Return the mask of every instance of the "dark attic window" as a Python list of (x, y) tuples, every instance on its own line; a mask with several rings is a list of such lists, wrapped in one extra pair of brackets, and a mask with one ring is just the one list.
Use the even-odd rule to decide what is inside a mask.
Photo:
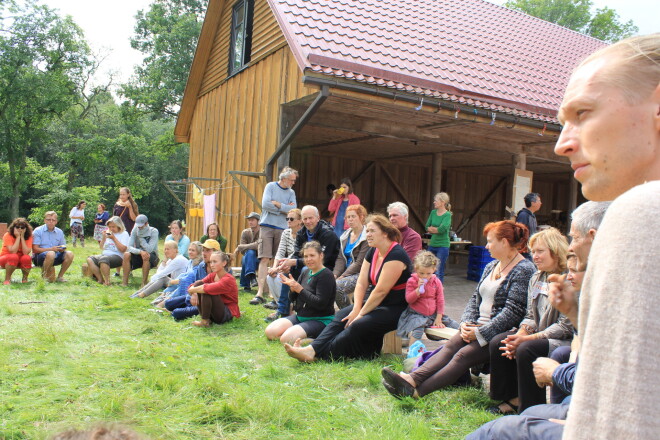
[(250, 62), (251, 49), (253, 11), (253, 0), (239, 0), (234, 6), (232, 12), (231, 40), (230, 47), (228, 75), (230, 76), (238, 72)]

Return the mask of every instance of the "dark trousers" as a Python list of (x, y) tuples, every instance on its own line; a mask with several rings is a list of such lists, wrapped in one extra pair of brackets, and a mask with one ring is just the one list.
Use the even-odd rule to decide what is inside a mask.
[(179, 296), (166, 300), (164, 305), (167, 310), (171, 312), (172, 317), (176, 320), (182, 320), (199, 314), (198, 307), (190, 305), (189, 300), (189, 295), (185, 295)]
[[(569, 346), (561, 346), (554, 350), (550, 357), (554, 360), (561, 364), (568, 363), (570, 359), (571, 347)], [(559, 387), (555, 385), (551, 386), (550, 399), (552, 404), (560, 404), (568, 395)]]
[(491, 372), (490, 381), (490, 397), (494, 400), (509, 400), (519, 396), (520, 402), (518, 410), (521, 412), (532, 406), (546, 403), (546, 390), (537, 385), (533, 371), (532, 363), (539, 357), (546, 357), (549, 352), (549, 343), (547, 339), (539, 339), (523, 342), (516, 350), (516, 356), (513, 360), (504, 357), (499, 349), (502, 345), (502, 341), (513, 332), (505, 332), (494, 337), (489, 343)]
[(230, 311), (224, 303), (220, 295), (211, 295), (204, 293), (198, 294), (199, 302), (199, 312), (202, 319), (207, 319), (217, 324), (222, 324), (231, 320), (232, 320), (232, 315)]
[(356, 321), (348, 327), (342, 319), (349, 315), (353, 309), (353, 305), (344, 308), (335, 314), (334, 319), (311, 344), (315, 351), (315, 357), (319, 359), (332, 359), (349, 358), (370, 359), (379, 355), (382, 348), (383, 336), (390, 331), (396, 330), (399, 318), (407, 304), (380, 306)]
[(482, 348), (477, 341), (473, 341), (468, 344), (463, 341), (459, 333), (449, 339), (440, 351), (433, 356), (418, 369), (411, 373), (411, 376), (417, 385), (417, 392), (421, 397), (442, 388), (452, 385), (466, 372), (472, 367), (481, 364), (487, 363), (489, 358), (487, 346)]

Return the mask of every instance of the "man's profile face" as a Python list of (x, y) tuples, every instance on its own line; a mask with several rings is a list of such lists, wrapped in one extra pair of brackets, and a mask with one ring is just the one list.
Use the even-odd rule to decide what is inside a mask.
[(404, 228), (407, 224), (407, 220), (398, 209), (391, 209), (388, 214), (390, 222), (398, 229)]
[(251, 218), (247, 219), (248, 226), (253, 229), (257, 227), (258, 223), (258, 220), (255, 218)]
[(629, 103), (621, 89), (601, 78), (605, 67), (612, 59), (612, 55), (599, 58), (577, 69), (568, 84), (558, 117), (563, 125), (563, 129), (555, 147), (555, 153), (570, 159), (576, 180), (582, 183), (582, 192), (587, 199), (595, 201), (607, 201), (612, 200), (627, 190), (648, 180), (657, 179), (660, 154), (657, 150), (660, 145), (660, 132), (657, 125), (659, 119), (658, 110), (660, 103), (660, 87), (656, 88), (655, 92), (635, 103)]
[(542, 204), (541, 199), (540, 197), (537, 197), (535, 201), (531, 204), (530, 210), (533, 214), (534, 213), (541, 209)]
[(213, 249), (204, 247), (203, 248), (202, 252), (204, 261), (208, 264), (210, 262), (210, 258), (214, 251)]
[(296, 173), (282, 179), (283, 186), (286, 188), (292, 188), (296, 181), (297, 177)]
[(571, 224), (570, 233), (571, 240), (568, 251), (574, 253), (577, 258), (577, 267), (580, 268), (586, 267), (593, 240), (592, 234), (581, 234), (573, 224)]
[(303, 223), (308, 231), (312, 231), (315, 230), (319, 222), (319, 217), (314, 210), (310, 209), (302, 209), (302, 219)]

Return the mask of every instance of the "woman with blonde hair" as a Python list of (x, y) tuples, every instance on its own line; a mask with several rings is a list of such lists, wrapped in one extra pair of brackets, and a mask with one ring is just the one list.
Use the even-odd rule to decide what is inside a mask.
[(533, 260), (538, 270), (529, 281), (526, 316), (518, 326), (517, 331), (506, 331), (494, 337), (489, 344), (491, 370), (490, 395), (493, 400), (499, 400), (504, 402), (496, 407), (491, 408), (491, 412), (502, 414), (523, 411), (531, 406), (546, 403), (546, 393), (544, 388), (538, 387), (533, 371), (532, 363), (539, 357), (547, 357), (557, 348), (564, 345), (569, 345), (573, 336), (573, 327), (568, 318), (552, 307), (548, 299), (549, 282), (548, 277), (553, 274), (560, 274), (566, 271), (567, 265), (568, 241), (556, 228), (550, 228), (532, 235), (529, 244)]
[(451, 226), (452, 216), (450, 200), (448, 194), (444, 192), (440, 192), (435, 195), (434, 200), (434, 210), (431, 211), (426, 224), (426, 231), (432, 235), (429, 245), (427, 250), (433, 253), (438, 259), (438, 265), (435, 273), (438, 279), (443, 283), (446, 264), (449, 254), (450, 241), (449, 234)]

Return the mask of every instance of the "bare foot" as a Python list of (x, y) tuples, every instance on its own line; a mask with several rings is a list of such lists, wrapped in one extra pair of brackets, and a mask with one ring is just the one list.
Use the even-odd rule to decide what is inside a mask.
[(111, 286), (111, 283), (108, 281), (101, 283), (105, 286)]
[(301, 345), (301, 340), (302, 339), (298, 338), (293, 345), (287, 343), (283, 344), (288, 355), (302, 362), (310, 363), (315, 361), (315, 352), (312, 346), (310, 345), (303, 347)]
[(56, 280), (56, 282), (60, 283), (64, 283), (68, 281), (62, 277), (58, 277)]

